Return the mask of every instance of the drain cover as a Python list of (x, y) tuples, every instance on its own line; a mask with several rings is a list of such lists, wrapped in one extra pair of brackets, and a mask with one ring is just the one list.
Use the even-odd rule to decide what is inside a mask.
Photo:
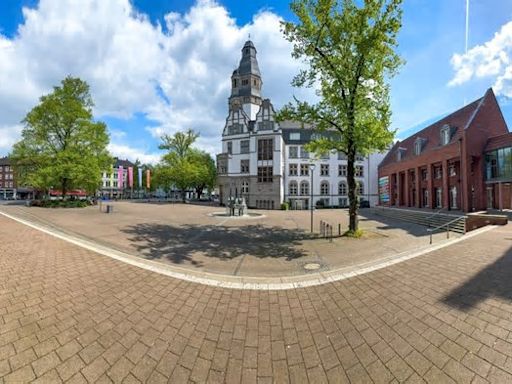
[(320, 264), (316, 263), (306, 263), (303, 268), (306, 270), (316, 270), (320, 268)]

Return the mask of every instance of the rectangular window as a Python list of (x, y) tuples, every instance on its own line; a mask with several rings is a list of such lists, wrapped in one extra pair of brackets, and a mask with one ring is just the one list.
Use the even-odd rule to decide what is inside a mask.
[(449, 167), (449, 176), (456, 176), (456, 169), (455, 164), (450, 164)]
[(346, 160), (347, 158), (347, 156), (342, 152), (338, 152), (338, 160)]
[(249, 140), (241, 140), (240, 143), (240, 153), (249, 153)]
[(300, 175), (303, 176), (309, 176), (309, 164), (301, 164), (300, 167)]
[(435, 175), (436, 180), (437, 179), (441, 179), (442, 177), (442, 168), (440, 167), (436, 167), (434, 171)]
[(249, 173), (249, 160), (241, 160), (240, 163), (240, 172), (243, 173)]
[(346, 177), (347, 175), (347, 165), (339, 165), (338, 168), (338, 176), (342, 177)]
[(298, 147), (296, 146), (293, 146), (289, 147), (289, 157), (290, 159), (294, 159), (298, 158)]
[(258, 122), (258, 129), (259, 131), (272, 130), (274, 129), (274, 122), (272, 121), (261, 121), (263, 122)]
[(309, 152), (303, 147), (301, 147), (301, 158), (306, 159), (310, 158), (309, 157)]
[(360, 155), (356, 155), (355, 157), (355, 161), (361, 162), (364, 161), (364, 156)]
[(232, 154), (232, 142), (227, 142), (227, 152), (228, 154)]
[(272, 160), (273, 158), (273, 139), (262, 139), (258, 140), (258, 160)]
[(294, 140), (296, 141), (300, 140), (300, 133), (298, 132), (296, 133), (290, 133), (290, 140)]
[(321, 164), (320, 167), (320, 175), (323, 176), (329, 176), (329, 165), (327, 164)]
[(355, 176), (358, 177), (363, 177), (364, 175), (364, 167), (362, 166), (355, 166)]
[(289, 164), (289, 176), (298, 176), (298, 165), (296, 164)]
[(423, 181), (426, 181), (428, 177), (428, 173), (427, 169), (422, 169), (421, 172), (421, 176)]
[(440, 188), (436, 188), (436, 208), (441, 208), (442, 206), (442, 189)]
[(258, 182), (263, 183), (271, 183), (273, 180), (272, 175), (273, 175), (271, 166), (264, 166), (262, 167), (258, 167)]
[(243, 132), (243, 127), (241, 124), (235, 123), (228, 127), (228, 134), (231, 135), (239, 134)]
[(247, 79), (242, 79), (242, 85), (244, 86), (249, 84), (249, 80)]

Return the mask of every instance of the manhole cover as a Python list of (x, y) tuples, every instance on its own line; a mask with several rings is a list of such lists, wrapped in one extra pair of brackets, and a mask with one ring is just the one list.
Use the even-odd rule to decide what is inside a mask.
[(316, 263), (306, 263), (303, 268), (306, 270), (316, 270), (320, 268), (321, 267), (320, 264)]

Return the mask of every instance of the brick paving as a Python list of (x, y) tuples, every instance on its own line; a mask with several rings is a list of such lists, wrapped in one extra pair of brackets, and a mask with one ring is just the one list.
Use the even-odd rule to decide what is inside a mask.
[(393, 383), (402, 382), (461, 383), (512, 383), (512, 226), (502, 227), (420, 257), (364, 275), (330, 284), (302, 289), (277, 291), (228, 290), (181, 281), (130, 266), (54, 238), (0, 216), (0, 383), (19, 382), (153, 382), (300, 383)]

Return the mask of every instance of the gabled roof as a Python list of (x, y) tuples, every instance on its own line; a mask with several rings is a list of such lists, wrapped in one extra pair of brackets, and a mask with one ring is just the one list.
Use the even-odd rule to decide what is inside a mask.
[(117, 168), (120, 166), (123, 166), (123, 168), (133, 167), (136, 165), (128, 160), (124, 160), (116, 158), (115, 159), (115, 163), (114, 167)]
[(492, 94), (492, 89), (488, 89), (484, 96), (459, 109), (412, 135), (401, 141), (396, 142), (379, 166), (380, 167), (393, 163), (397, 161), (396, 152), (399, 148), (404, 148), (401, 158), (401, 162), (410, 159), (416, 156), (414, 149), (414, 145), (417, 139), (421, 138), (423, 141), (422, 153), (435, 150), (442, 147), (441, 142), (441, 129), (445, 126), (450, 127), (451, 133), (450, 143), (456, 142), (462, 135), (463, 131), (470, 126), (480, 107), (489, 94)]
[(511, 132), (500, 135), (492, 137), (488, 139), (488, 141), (486, 145), (485, 151), (489, 151), (501, 148), (508, 147), (512, 147), (512, 132)]
[(6, 156), (7, 157), (0, 157), (0, 165), (10, 165), (11, 163), (10, 158)]

